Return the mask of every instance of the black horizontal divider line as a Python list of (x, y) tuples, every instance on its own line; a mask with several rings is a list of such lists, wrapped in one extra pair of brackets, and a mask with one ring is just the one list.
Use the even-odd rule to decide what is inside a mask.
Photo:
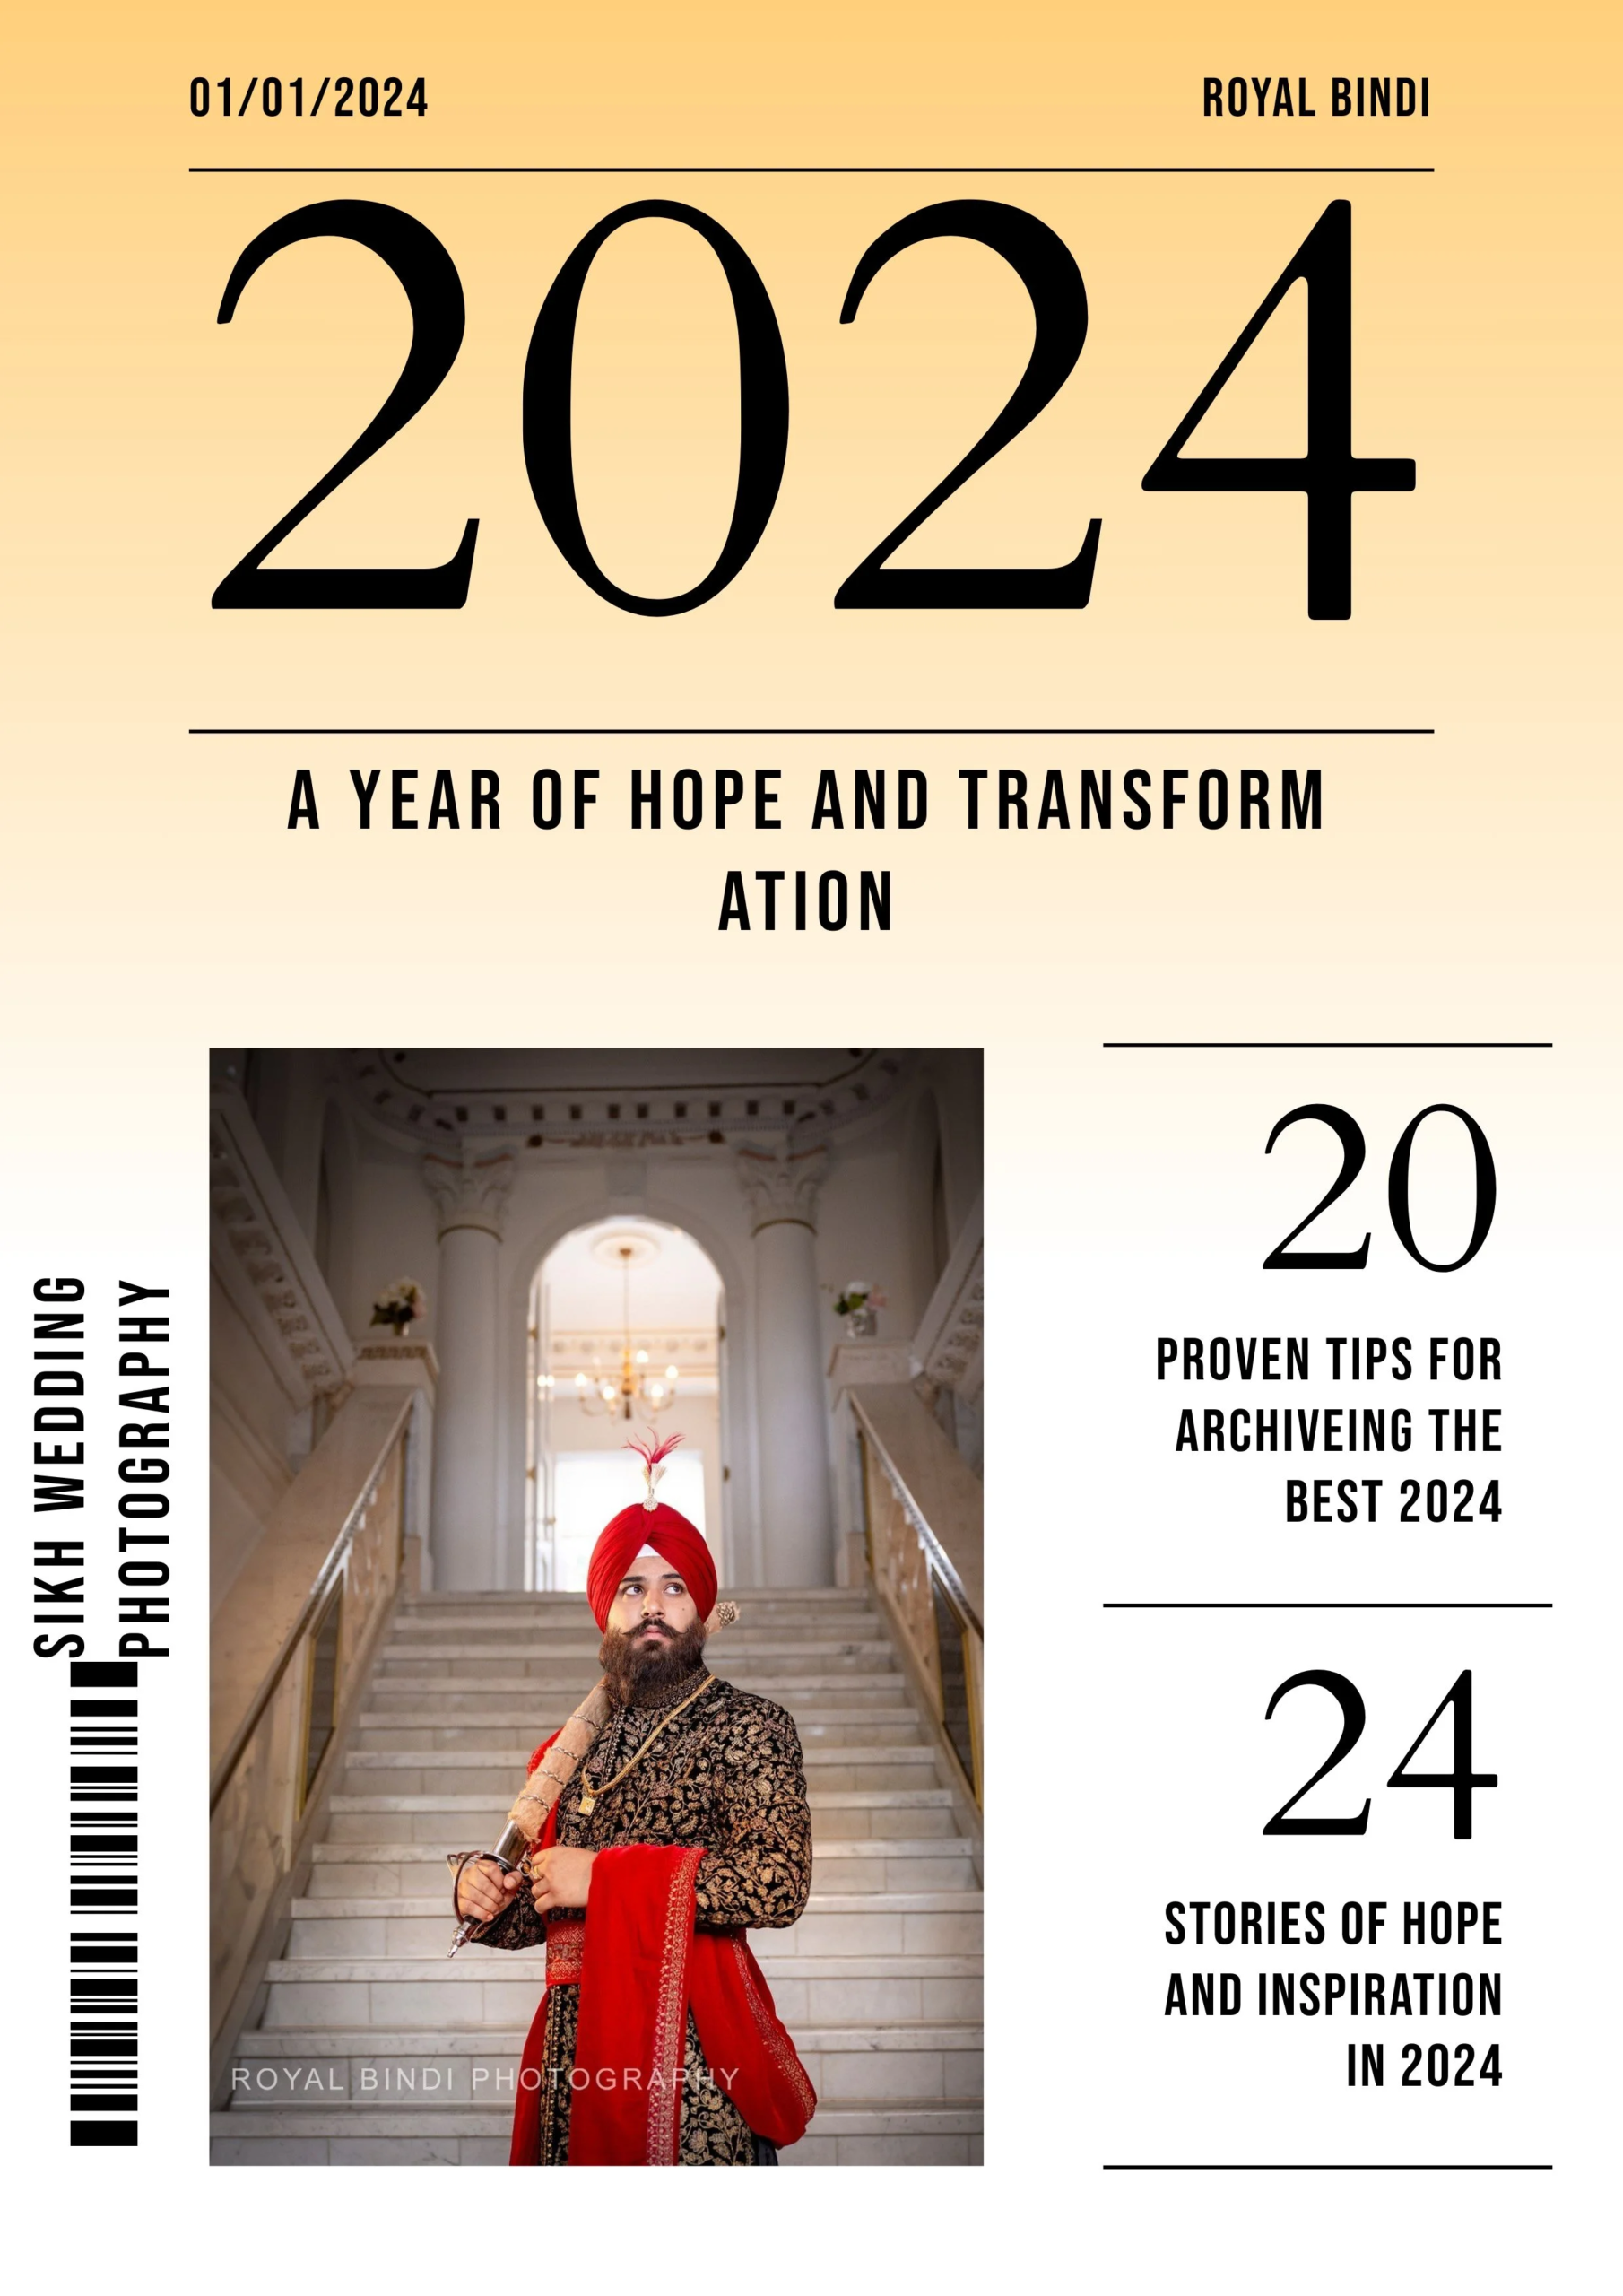
[(1393, 176), (1434, 175), (1437, 170), (1431, 166), (1056, 165), (924, 164), (921, 165), (706, 165), (638, 162), (587, 165), (221, 165), (192, 166), (186, 171), (191, 175), (495, 175), (593, 176), (649, 174), (690, 176), (778, 175), (924, 176), (933, 175), (1051, 176), (1134, 175), (1357, 175)]
[(794, 738), (1155, 738), (1280, 737), (1305, 738), (1431, 736), (1436, 729), (1429, 726), (188, 726), (189, 736), (293, 737), (343, 737)]
[(1553, 1049), (1555, 1040), (1104, 1040), (1102, 1049), (1163, 1049), (1219, 1050), (1249, 1049)]

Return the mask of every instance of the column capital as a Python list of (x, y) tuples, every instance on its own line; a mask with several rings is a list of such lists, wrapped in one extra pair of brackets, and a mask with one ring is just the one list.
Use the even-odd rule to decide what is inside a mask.
[(827, 1174), (829, 1159), (828, 1147), (820, 1145), (798, 1153), (741, 1149), (735, 1157), (735, 1170), (747, 1203), (752, 1236), (768, 1226), (787, 1222), (801, 1225), (815, 1232), (814, 1209), (817, 1192)]
[(422, 1178), (435, 1204), (438, 1239), (459, 1228), (481, 1229), (499, 1239), (508, 1200), (516, 1173), (516, 1159), (507, 1152), (479, 1160), (466, 1148), (458, 1161), (430, 1153), (423, 1157)]

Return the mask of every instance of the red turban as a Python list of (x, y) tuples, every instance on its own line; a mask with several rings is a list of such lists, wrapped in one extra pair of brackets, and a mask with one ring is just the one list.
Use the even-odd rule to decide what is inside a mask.
[(620, 1586), (636, 1555), (647, 1548), (657, 1552), (684, 1580), (703, 1620), (715, 1609), (717, 1588), (717, 1571), (703, 1535), (682, 1514), (663, 1502), (651, 1509), (640, 1502), (627, 1506), (608, 1523), (595, 1544), (588, 1570), (586, 1595), (599, 1630), (606, 1630), (610, 1611)]

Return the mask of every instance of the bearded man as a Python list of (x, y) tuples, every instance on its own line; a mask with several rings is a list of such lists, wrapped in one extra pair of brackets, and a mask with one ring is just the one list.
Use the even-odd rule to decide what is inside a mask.
[[(713, 1677), (705, 1663), (706, 1621), (715, 1607), (717, 1577), (701, 1534), (654, 1493), (665, 1446), (643, 1449), (648, 1497), (615, 1516), (597, 1540), (588, 1571), (587, 1597), (599, 1627), (611, 1714), (556, 1804), (524, 1868), (508, 1874), (474, 1853), (463, 1859), (453, 1892), (457, 1912), (487, 1922), (476, 1942), (502, 1949), (547, 1948), (547, 1987), (525, 2048), (516, 2103), (511, 2164), (767, 2165), (802, 2134), (817, 2100), (743, 1934), (748, 1928), (788, 1926), (803, 1912), (811, 1883), (811, 1828), (798, 1731), (784, 1709)], [(554, 1743), (549, 1738), (531, 1758), (532, 1773)]]

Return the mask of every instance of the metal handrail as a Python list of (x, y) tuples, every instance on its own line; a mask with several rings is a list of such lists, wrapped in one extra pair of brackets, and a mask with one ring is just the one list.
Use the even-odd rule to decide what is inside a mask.
[(224, 1796), (238, 1766), (302, 1640), (340, 1574), (387, 1464), (409, 1422), (414, 1398), (408, 1393), (360, 1493), (348, 1510), (335, 1539), (271, 1666), (232, 1737), (211, 1783), (209, 1807), (211, 1817)]
[(859, 1391), (847, 1390), (847, 1399), (867, 1441), (898, 1500), (908, 1521), (920, 1538), (933, 1567), (966, 1623), (984, 1643), (985, 1634), (983, 1624), (964, 1587), (959, 1573), (932, 1528), (862, 1403)]

